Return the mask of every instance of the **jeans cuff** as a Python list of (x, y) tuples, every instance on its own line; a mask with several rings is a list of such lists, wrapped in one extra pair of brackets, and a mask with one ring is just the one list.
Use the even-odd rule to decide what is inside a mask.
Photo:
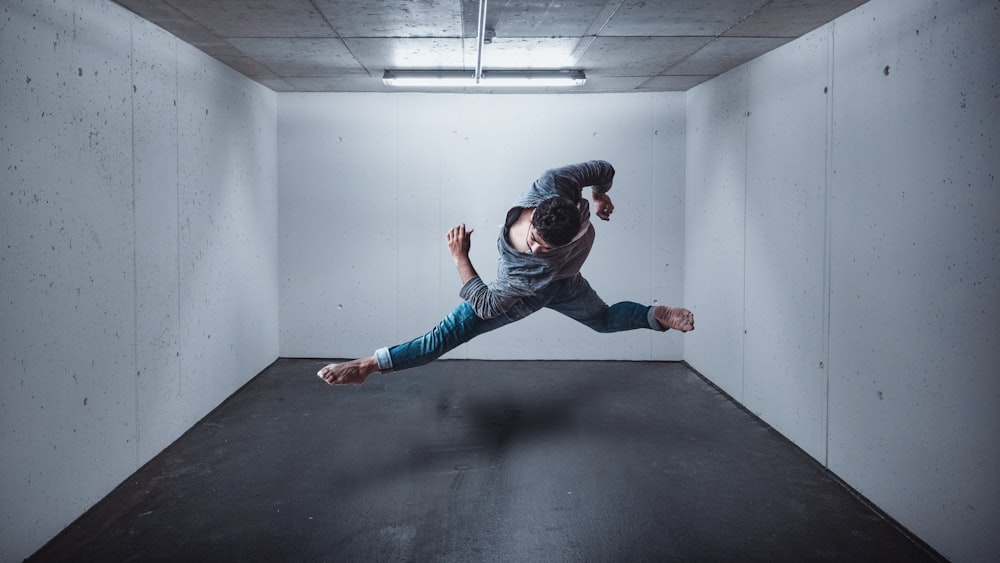
[(376, 350), (375, 355), (380, 371), (387, 372), (393, 370), (393, 367), (388, 347), (384, 347)]
[(654, 315), (655, 306), (649, 306), (647, 313), (647, 320), (651, 329), (663, 332), (667, 331), (668, 329), (663, 327), (656, 319)]

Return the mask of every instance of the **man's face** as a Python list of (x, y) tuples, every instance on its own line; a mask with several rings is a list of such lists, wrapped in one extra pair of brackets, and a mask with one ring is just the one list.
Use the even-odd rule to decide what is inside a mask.
[(544, 253), (555, 249), (556, 247), (547, 244), (538, 234), (534, 225), (530, 225), (528, 233), (527, 242), (530, 252), (535, 253)]

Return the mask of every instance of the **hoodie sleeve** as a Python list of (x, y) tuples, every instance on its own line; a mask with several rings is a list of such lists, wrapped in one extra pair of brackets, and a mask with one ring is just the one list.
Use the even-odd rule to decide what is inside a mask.
[(548, 171), (545, 175), (550, 177), (555, 191), (560, 195), (575, 201), (582, 196), (582, 190), (586, 187), (591, 187), (593, 191), (600, 193), (607, 193), (612, 187), (615, 171), (611, 164), (602, 160), (593, 160), (585, 162), (566, 166)]
[(611, 164), (602, 160), (594, 160), (551, 169), (546, 171), (536, 179), (531, 188), (521, 195), (515, 202), (515, 206), (526, 207), (535, 207), (545, 200), (554, 196), (561, 196), (573, 201), (580, 201), (582, 197), (582, 190), (588, 186), (594, 191), (600, 193), (606, 193), (611, 189), (615, 172)]
[(505, 313), (519, 301), (531, 293), (518, 290), (512, 286), (499, 281), (495, 281), (487, 286), (480, 277), (476, 276), (469, 280), (462, 288), (459, 295), (470, 304), (477, 315), (484, 320), (497, 317)]

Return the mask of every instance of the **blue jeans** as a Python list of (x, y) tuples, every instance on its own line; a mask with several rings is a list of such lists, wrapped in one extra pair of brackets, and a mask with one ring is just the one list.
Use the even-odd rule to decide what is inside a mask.
[(395, 346), (376, 350), (375, 354), (380, 371), (397, 371), (426, 364), (475, 337), (526, 317), (545, 306), (582, 323), (596, 331), (606, 333), (645, 328), (660, 331), (666, 330), (654, 319), (652, 307), (632, 302), (621, 302), (608, 306), (596, 293), (582, 276), (578, 275), (552, 283), (542, 292), (534, 296), (523, 298), (504, 314), (491, 319), (483, 319), (477, 316), (472, 307), (464, 300), (430, 332), (409, 342)]

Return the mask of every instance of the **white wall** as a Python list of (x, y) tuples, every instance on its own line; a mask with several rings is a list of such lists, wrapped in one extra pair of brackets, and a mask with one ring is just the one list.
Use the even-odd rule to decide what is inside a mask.
[(805, 37), (688, 92), (686, 299), (696, 312), (698, 329), (687, 338), (684, 358), (928, 543), (955, 561), (990, 561), (1000, 548), (994, 525), (1000, 520), (1000, 444), (995, 437), (1000, 421), (1000, 328), (999, 231), (1000, 205), (1000, 161), (995, 147), (999, 128), (1000, 8), (989, 0), (899, 2), (875, 0)]
[(278, 356), (276, 144), (276, 94), (246, 79), (116, 5), (99, 0), (45, 2), (1, 0), (0, 9), (0, 161), (3, 183), (0, 193), (0, 533), (0, 561), (24, 559)]
[(957, 561), (985, 561), (1000, 548), (992, 527), (1000, 518), (998, 382), (998, 195), (997, 6), (988, 0), (895, 2), (876, 0), (793, 43), (684, 94), (511, 96), (273, 94), (107, 1), (0, 1), (0, 171), (0, 374), (0, 561), (28, 555), (277, 356), (354, 357), (425, 332), (457, 303), (458, 280), (442, 239), (448, 227), (463, 221), (476, 229), (472, 259), (487, 280), (494, 274), (495, 238), (509, 202), (545, 168), (588, 158), (608, 158), (618, 169), (613, 222), (597, 222), (598, 242), (584, 272), (606, 299), (688, 304), (697, 314), (698, 330), (688, 335), (645, 333), (597, 335), (549, 311), (481, 338), (449, 355), (466, 358), (685, 359), (941, 552)]
[(746, 71), (742, 67), (720, 77), (687, 98), (687, 109), (685, 225), (685, 304), (695, 315), (695, 330), (685, 336), (684, 359), (712, 378), (714, 383), (738, 400), (743, 398), (744, 261), (746, 146)]
[[(684, 96), (680, 94), (524, 96), (519, 95), (317, 94), (278, 94), (281, 309), (281, 355), (292, 357), (356, 357), (371, 354), (375, 348), (409, 340), (429, 330), (458, 303), (459, 279), (444, 242), (445, 231), (462, 222), (475, 229), (471, 258), (485, 281), (495, 277), (497, 235), (512, 201), (547, 168), (589, 159), (607, 159), (617, 168), (612, 196), (617, 209), (610, 223), (595, 220), (598, 239), (583, 272), (606, 301), (632, 300), (647, 303), (681, 303), (683, 274)], [(544, 311), (452, 351), (447, 357), (497, 359), (681, 359), (683, 336), (646, 331), (600, 335), (552, 311)]]

